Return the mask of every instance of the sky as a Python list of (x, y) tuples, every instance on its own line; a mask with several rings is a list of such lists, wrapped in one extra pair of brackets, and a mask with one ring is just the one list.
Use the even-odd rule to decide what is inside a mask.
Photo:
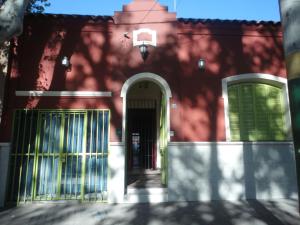
[[(280, 21), (278, 0), (157, 0), (160, 4), (168, 6), (169, 11), (175, 12), (174, 2), (176, 2), (176, 8), (177, 18), (194, 18), (217, 19), (230, 19), (251, 20), (255, 20), (259, 21), (263, 20)], [(122, 10), (122, 5), (127, 4), (132, 0), (49, 0), (51, 6), (46, 8), (46, 13), (67, 14), (97, 15), (105, 15), (112, 16), (114, 12)]]

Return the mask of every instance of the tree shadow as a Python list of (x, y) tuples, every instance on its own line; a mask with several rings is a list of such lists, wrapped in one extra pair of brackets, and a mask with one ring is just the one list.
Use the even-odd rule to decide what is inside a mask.
[[(230, 196), (234, 196), (235, 200), (257, 198), (257, 192), (269, 192), (273, 184), (288, 199), (298, 192), (292, 179), (293, 175), (285, 178), (286, 174), (294, 171), (292, 154), (280, 150), (287, 145), (274, 150), (259, 148), (241, 144), (242, 150), (234, 156), (238, 165), (231, 166), (230, 147), (225, 147), (218, 143), (225, 141), (224, 116), (224, 107), (222, 95), (221, 79), (229, 76), (246, 73), (267, 73), (285, 77), (285, 73), (280, 26), (276, 24), (236, 21), (182, 19), (154, 27), (161, 30), (159, 46), (151, 49), (148, 59), (144, 62), (141, 57), (138, 48), (132, 48), (132, 37), (128, 38), (123, 34), (145, 25), (129, 24), (115, 24), (112, 18), (101, 17), (41, 16), (42, 20), (37, 22), (33, 19), (40, 16), (29, 17), (24, 27), (24, 33), (19, 39), (18, 44), (15, 48), (17, 54), (12, 55), (14, 68), (10, 72), (8, 103), (5, 108), (5, 122), (1, 126), (1, 141), (9, 141), (12, 121), (12, 111), (16, 108), (25, 108), (40, 109), (47, 108), (94, 109), (105, 108), (111, 110), (111, 125), (110, 142), (121, 142), (121, 135), (117, 135), (117, 131), (122, 127), (122, 101), (120, 94), (124, 82), (133, 75), (143, 72), (149, 72), (161, 75), (171, 87), (172, 95), (171, 103), (177, 104), (176, 109), (171, 109), (171, 130), (175, 133), (169, 146), (169, 178), (169, 196), (174, 201), (188, 201), (180, 203), (173, 203), (155, 205), (145, 204), (130, 205), (122, 211), (127, 218), (112, 217), (103, 222), (109, 224), (148, 224), (157, 220), (185, 224), (192, 219), (192, 223), (211, 224), (237, 224), (236, 221), (247, 220), (253, 221), (260, 220), (267, 223), (270, 212), (258, 202), (253, 201), (240, 204), (218, 201), (203, 204), (188, 202), (194, 199), (201, 201), (210, 200), (223, 200)], [(97, 91), (112, 91), (112, 98), (34, 97), (15, 97), (15, 90), (43, 90), (56, 91), (61, 90), (78, 91), (82, 90)], [(72, 67), (71, 71), (66, 71), (60, 64), (61, 56), (67, 56), (71, 59)], [(204, 58), (207, 66), (203, 72), (198, 69), (197, 63), (200, 58)], [(59, 221), (63, 220), (67, 212), (61, 208), (61, 213), (54, 216)], [(271, 218), (275, 224), (280, 224), (280, 218)], [(257, 176), (261, 169), (263, 176)], [(130, 13), (125, 15), (130, 19)], [(22, 214), (20, 218), (29, 215)]]
[[(1, 224), (7, 224), (16, 225), (21, 223), (30, 224), (41, 224), (49, 225), (54, 223), (59, 224), (73, 224), (75, 225), (84, 223), (110, 225), (117, 224), (121, 225), (156, 224), (202, 224), (206, 225), (219, 224), (232, 224), (236, 225), (241, 224), (271, 224), (280, 225), (284, 224), (293, 225), (299, 224), (299, 217), (295, 206), (297, 201), (288, 201), (283, 203), (267, 201), (261, 201), (251, 200), (253, 201), (233, 202), (222, 201), (198, 202), (180, 202), (176, 203), (144, 204), (117, 204), (113, 205), (107, 204), (89, 204), (67, 203), (44, 203), (24, 205), (15, 208), (0, 212), (0, 220)], [(288, 207), (291, 203), (294, 207)]]

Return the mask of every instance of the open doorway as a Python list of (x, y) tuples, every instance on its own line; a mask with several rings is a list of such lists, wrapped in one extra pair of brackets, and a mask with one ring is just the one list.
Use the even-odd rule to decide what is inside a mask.
[(163, 168), (160, 150), (160, 131), (161, 111), (162, 109), (161, 102), (163, 95), (159, 86), (151, 81), (140, 81), (131, 86), (128, 91), (126, 101), (126, 112), (127, 116), (126, 123), (126, 138), (127, 160), (127, 186), (130, 188), (142, 188), (163, 187), (161, 168)]

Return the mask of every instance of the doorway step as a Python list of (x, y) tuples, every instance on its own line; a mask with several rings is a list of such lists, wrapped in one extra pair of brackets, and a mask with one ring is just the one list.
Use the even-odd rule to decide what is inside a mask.
[(128, 188), (164, 188), (164, 187), (161, 183), (161, 174), (152, 172), (153, 173), (129, 173), (128, 176)]
[(166, 188), (127, 188), (127, 193), (125, 196), (125, 203), (156, 203), (167, 202), (168, 200), (168, 189)]

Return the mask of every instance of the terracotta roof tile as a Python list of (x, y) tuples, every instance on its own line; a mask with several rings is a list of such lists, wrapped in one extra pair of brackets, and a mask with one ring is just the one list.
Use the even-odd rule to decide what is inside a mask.
[(44, 19), (42, 18), (49, 19), (67, 19), (65, 20), (74, 19), (86, 20), (90, 21), (97, 22), (103, 21), (101, 22), (113, 21), (113, 17), (109, 16), (102, 16), (86, 15), (68, 14), (41, 14), (35, 13), (33, 14), (27, 14), (25, 18), (31, 19), (31, 18), (35, 19), (34, 18)]
[[(207, 19), (185, 18), (178, 18), (177, 21), (181, 23), (188, 24), (188, 23), (195, 24), (222, 24), (243, 25), (241, 24), (250, 25), (261, 25), (276, 26), (280, 26), (281, 24), (280, 22), (272, 21), (266, 21), (244, 20), (239, 20), (233, 19), (235, 20), (223, 19), (224, 20), (218, 19)], [(77, 19), (90, 21), (97, 22), (103, 22), (112, 21), (114, 20), (112, 16), (100, 16), (88, 15), (66, 14), (29, 14), (25, 17), (29, 19), (32, 18), (36, 18), (43, 19), (41, 18), (60, 19), (67, 19), (65, 20), (73, 19)]]
[(280, 22), (270, 21), (264, 21), (246, 20), (232, 20), (224, 19), (226, 20), (216, 19), (203, 19), (185, 18), (178, 18), (177, 20), (182, 23), (188, 24), (189, 23), (196, 24), (200, 23), (205, 24), (209, 23), (210, 24), (233, 24), (239, 25), (243, 24), (248, 25), (263, 25), (276, 26), (280, 26), (281, 24)]

